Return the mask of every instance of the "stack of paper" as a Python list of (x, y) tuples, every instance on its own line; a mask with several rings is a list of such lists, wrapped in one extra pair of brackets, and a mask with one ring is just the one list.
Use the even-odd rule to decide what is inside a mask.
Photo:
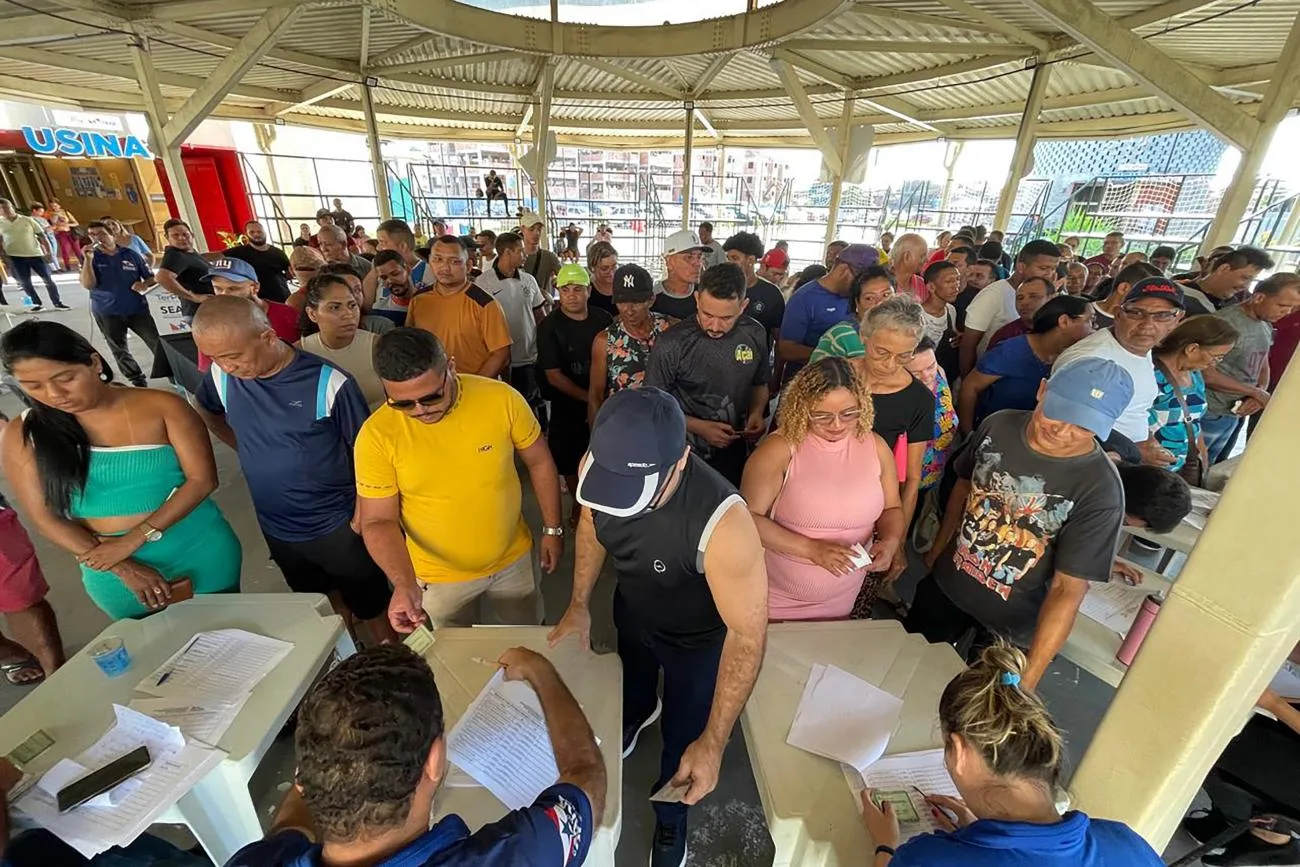
[(903, 710), (903, 701), (867, 682), (835, 666), (814, 665), (799, 704), (786, 743), (821, 756), (846, 763), (857, 769), (865, 769), (883, 755)]
[(1283, 698), (1293, 700), (1300, 700), (1300, 665), (1289, 661), (1284, 662), (1282, 666), (1271, 682), (1270, 688)]
[(932, 817), (930, 806), (923, 798), (930, 795), (946, 795), (956, 798), (960, 796), (945, 766), (943, 750), (937, 749), (894, 755), (881, 759), (862, 772), (846, 764), (842, 765), (846, 781), (853, 795), (855, 804), (860, 803), (860, 794), (864, 788), (870, 787), (877, 802), (886, 800), (891, 802), (898, 817), (902, 842), (920, 834), (941, 830)]
[[(13, 804), (16, 810), (46, 828), (89, 859), (114, 846), (128, 845), (224, 757), (224, 753), (196, 744), (187, 744), (180, 730), (123, 706), (113, 705), (117, 722), (102, 738), (76, 758), (56, 764), (35, 787)], [(81, 776), (84, 770), (102, 767), (143, 745), (148, 748), (152, 762), (147, 769), (106, 794), (66, 813), (59, 812), (55, 795), (62, 786)]]
[(1088, 590), (1079, 607), (1079, 612), (1109, 629), (1121, 635), (1126, 635), (1132, 626), (1144, 599), (1151, 594), (1151, 590), (1116, 582), (1102, 583), (1094, 582), (1089, 584)]
[(498, 670), (467, 709), (448, 735), (448, 757), (454, 768), (449, 770), (452, 776), (457, 768), (485, 787), (511, 810), (529, 807), (544, 790), (558, 781), (559, 773), (539, 699), (532, 687), (522, 681), (505, 681), (503, 672)]

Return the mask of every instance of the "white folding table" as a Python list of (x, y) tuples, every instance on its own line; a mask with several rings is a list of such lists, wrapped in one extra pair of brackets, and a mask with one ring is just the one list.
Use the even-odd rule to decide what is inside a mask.
[[(592, 842), (586, 864), (612, 867), (621, 829), (622, 759), (622, 666), (617, 654), (598, 654), (582, 650), (574, 638), (566, 639), (554, 649), (547, 648), (548, 627), (480, 626), (467, 628), (444, 628), (436, 631), (434, 645), (424, 654), (435, 674), (441, 696), (446, 728), (449, 732), (497, 669), (478, 660), (494, 661), (508, 648), (519, 646), (529, 648), (550, 659), (583, 710), (599, 742), (606, 767), (607, 787), (605, 810)], [(509, 809), (484, 788), (442, 788), (435, 798), (434, 817), (457, 813), (473, 831), (502, 817)]]
[(928, 644), (921, 636), (906, 633), (899, 622), (891, 621), (790, 622), (770, 625), (766, 656), (755, 688), (741, 718), (746, 743), (767, 822), (776, 848), (774, 867), (829, 867), (870, 864), (874, 847), (838, 763), (787, 745), (786, 738), (813, 663), (833, 664), (904, 700), (903, 714), (886, 750), (889, 754), (941, 747), (937, 708), (943, 687), (966, 666), (949, 644)]
[(106, 678), (83, 649), (0, 719), (0, 755), (6, 754), (40, 728), (55, 740), (55, 745), (34, 761), (29, 769), (41, 774), (61, 758), (75, 756), (96, 741), (114, 723), (113, 703), (125, 705), (135, 696), (134, 687), (200, 631), (237, 628), (294, 643), (294, 650), (253, 689), (250, 699), (216, 745), (228, 754), (206, 777), (156, 820), (187, 825), (215, 864), (223, 864), (241, 847), (263, 836), (262, 826), (248, 789), (248, 782), (293, 710), (334, 654), (344, 658), (356, 651), (351, 638), (325, 597), (314, 594), (256, 594), (199, 595), (145, 619), (114, 622), (86, 647), (109, 635), (122, 638), (133, 662), (130, 671), (115, 679)]

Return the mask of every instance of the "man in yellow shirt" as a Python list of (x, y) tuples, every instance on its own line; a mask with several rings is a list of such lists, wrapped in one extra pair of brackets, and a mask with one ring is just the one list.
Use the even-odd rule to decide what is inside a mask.
[(363, 537), (370, 552), (395, 588), (388, 615), (395, 630), (408, 633), (426, 619), (434, 625), (468, 626), (477, 623), (538, 625), (543, 613), (532, 564), (530, 532), (521, 515), (522, 489), (514, 461), (516, 453), (527, 469), (543, 518), (539, 563), (547, 574), (557, 567), (564, 547), (558, 474), (533, 413), (522, 396), (505, 382), (459, 372), (438, 338), (428, 331), (397, 327), (376, 342), (374, 362), (388, 399), (369, 417), (356, 440), (355, 461)]
[(433, 274), (432, 288), (411, 299), (405, 324), (435, 334), (461, 373), (496, 378), (509, 366), (512, 341), (503, 308), (491, 295), (471, 282), (468, 276), (466, 248), (456, 236), (442, 236), (433, 242), (425, 274)]

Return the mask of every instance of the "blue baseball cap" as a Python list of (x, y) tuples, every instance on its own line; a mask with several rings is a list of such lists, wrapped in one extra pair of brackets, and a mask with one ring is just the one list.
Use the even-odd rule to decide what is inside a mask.
[(1134, 395), (1134, 385), (1130, 374), (1116, 363), (1105, 358), (1087, 357), (1073, 362), (1053, 374), (1047, 383), (1047, 388), (1040, 404), (1040, 409), (1046, 418), (1079, 426), (1103, 440), (1110, 436), (1113, 426), (1129, 405)]
[(240, 259), (226, 257), (217, 259), (209, 263), (209, 272), (201, 279), (210, 279), (217, 276), (237, 282), (257, 282), (257, 275), (252, 265)]
[(686, 451), (686, 420), (676, 399), (658, 388), (644, 387), (639, 389), (626, 389), (611, 396), (597, 414), (591, 435), (587, 462), (581, 474), (576, 495), (578, 502), (594, 510), (619, 517), (633, 516), (645, 511), (660, 490), (672, 467)]

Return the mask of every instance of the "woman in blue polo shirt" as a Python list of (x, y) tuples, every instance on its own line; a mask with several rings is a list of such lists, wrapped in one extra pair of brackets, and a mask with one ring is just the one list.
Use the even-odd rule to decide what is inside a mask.
[(937, 795), (926, 797), (937, 823), (948, 831), (916, 836), (901, 845), (898, 820), (888, 800), (878, 809), (869, 790), (862, 792), (863, 817), (876, 847), (873, 867), (1018, 867), (1162, 867), (1161, 859), (1142, 838), (1122, 823), (1093, 819), (1075, 810), (1060, 816), (1055, 803), (1065, 753), (1062, 735), (1039, 698), (1018, 685), (1027, 661), (1023, 652), (1002, 641), (983, 651), (976, 663), (949, 682), (940, 700), (939, 715), (945, 743), (945, 763), (962, 800)]

